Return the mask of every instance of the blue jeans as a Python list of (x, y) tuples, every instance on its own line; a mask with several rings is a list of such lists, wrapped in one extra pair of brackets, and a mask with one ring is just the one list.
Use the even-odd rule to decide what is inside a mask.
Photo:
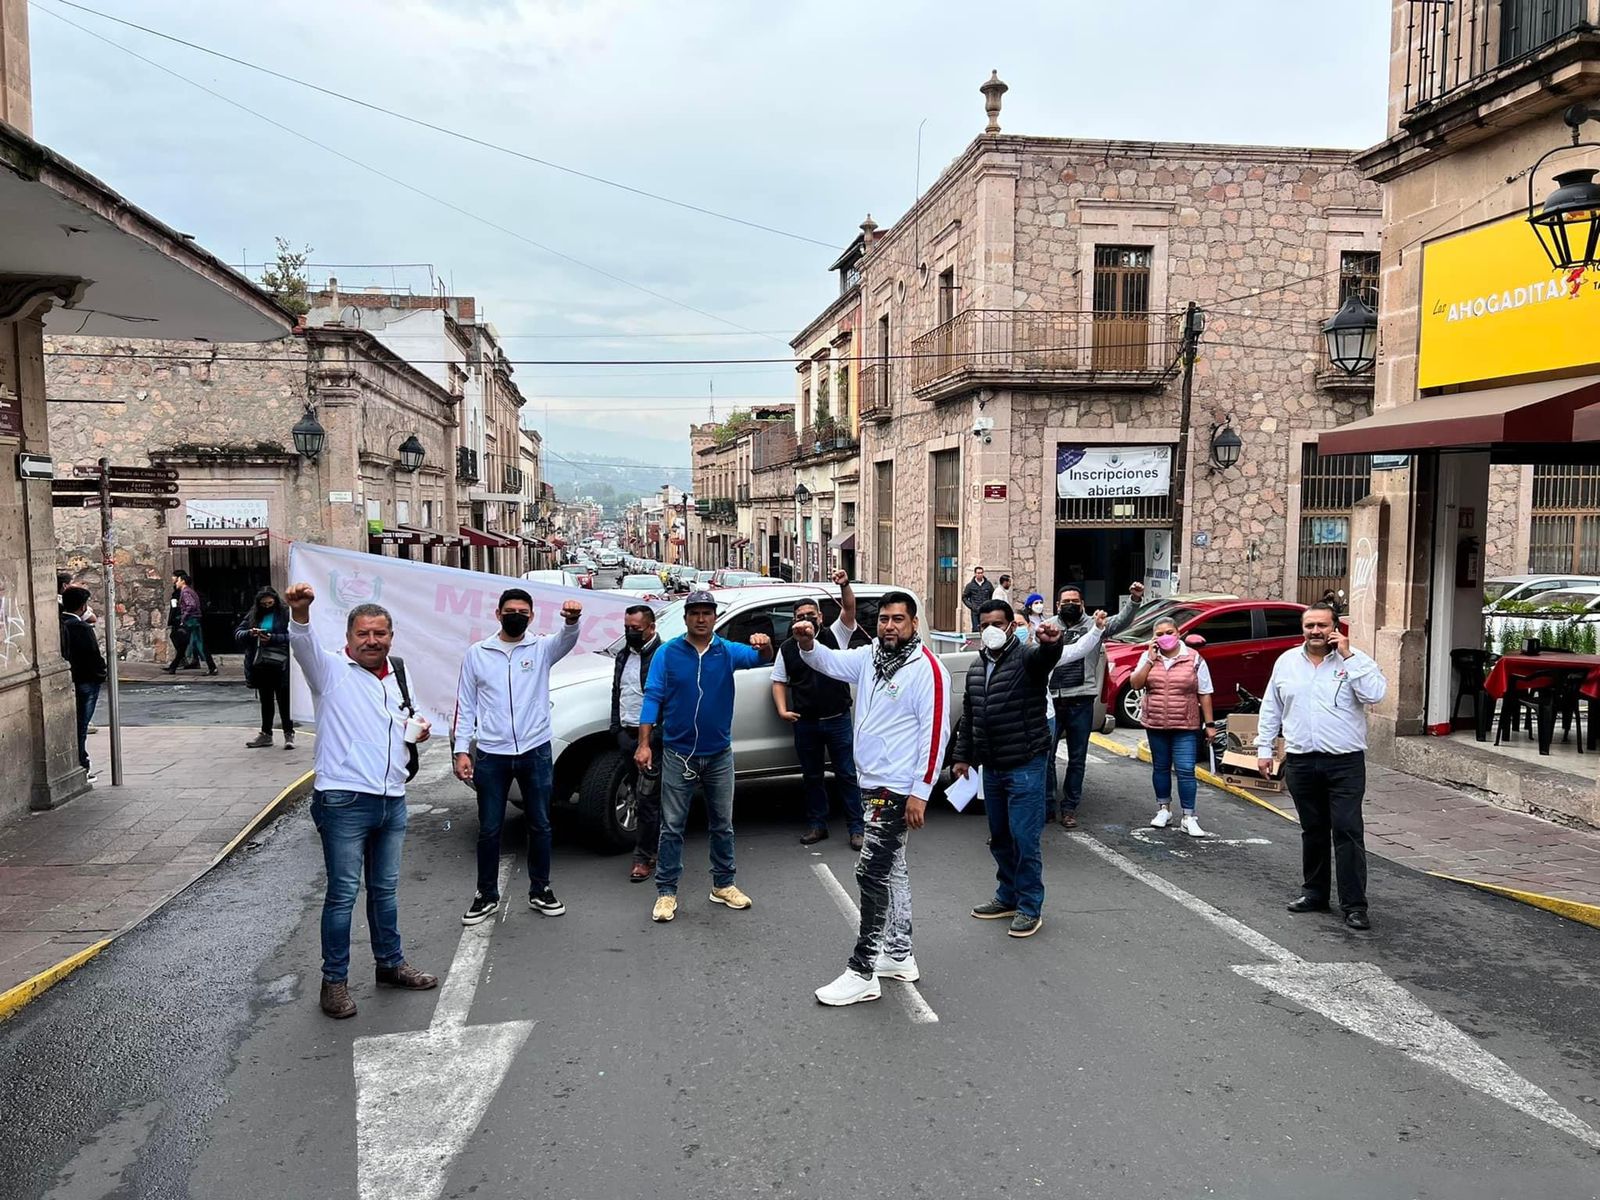
[(683, 835), (695, 790), (701, 790), (706, 798), (712, 881), (716, 889), (733, 884), (735, 877), (735, 844), (732, 817), (734, 786), (734, 768), (731, 748), (715, 755), (686, 757), (668, 748), (665, 752), (661, 773), (661, 827), (657, 860), (656, 879), (658, 895), (676, 895), (682, 871)]
[(321, 919), (322, 971), (324, 982), (342, 982), (348, 977), (351, 916), (365, 870), (368, 924), (375, 961), (379, 967), (396, 967), (404, 962), (397, 916), (397, 889), (407, 816), (405, 795), (391, 797), (348, 791), (314, 791), (311, 809), (312, 819), (321, 836), (328, 882)]
[(102, 685), (97, 683), (75, 683), (74, 687), (75, 693), (79, 763), (85, 770), (91, 766), (86, 746), (87, 729), (92, 720)]
[(1093, 731), (1094, 700), (1093, 696), (1060, 698), (1055, 701), (1056, 724), (1062, 741), (1067, 745), (1068, 763), (1063, 783), (1062, 804), (1066, 811), (1075, 811), (1081, 802), (1090, 735)]
[(825, 754), (832, 760), (834, 771), (834, 788), (841, 800), (846, 813), (849, 833), (856, 836), (864, 831), (863, 806), (853, 755), (853, 730), (849, 712), (821, 719), (803, 718), (794, 725), (795, 745), (804, 780), (807, 823), (814, 828), (826, 828), (829, 814), (829, 798), (825, 775)]
[(477, 752), (473, 775), (477, 795), (479, 822), (477, 846), (477, 893), (484, 898), (498, 899), (498, 873), (502, 831), (510, 784), (515, 778), (524, 801), (528, 828), (527, 858), (530, 894), (537, 895), (549, 886), (552, 838), (549, 811), (553, 782), (552, 752), (549, 742), (518, 755)]
[(997, 866), (996, 900), (1026, 916), (1037, 917), (1041, 912), (1044, 894), (1040, 840), (1044, 821), (1043, 774), (1047, 757), (1041, 753), (1025, 766), (1004, 770), (992, 767), (983, 768), (984, 801), (990, 829), (990, 849)]
[(1171, 797), (1171, 776), (1175, 769), (1178, 779), (1178, 791), (1182, 810), (1192, 814), (1196, 808), (1197, 788), (1195, 771), (1199, 739), (1197, 731), (1188, 730), (1146, 729), (1151, 752), (1154, 790), (1158, 803), (1169, 804)]

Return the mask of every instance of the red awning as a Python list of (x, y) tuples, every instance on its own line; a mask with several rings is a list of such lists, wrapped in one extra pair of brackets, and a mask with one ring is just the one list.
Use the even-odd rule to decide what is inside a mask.
[(1319, 454), (1356, 454), (1437, 449), (1498, 448), (1562, 444), (1594, 439), (1595, 435), (1581, 435), (1579, 429), (1600, 428), (1600, 418), (1575, 419), (1581, 411), (1600, 404), (1600, 377), (1588, 377), (1540, 382), (1429, 397), (1395, 407), (1319, 435)]
[(486, 531), (463, 525), (459, 527), (460, 534), (473, 545), (491, 548), (507, 548), (519, 545), (519, 541), (514, 538), (494, 532)]

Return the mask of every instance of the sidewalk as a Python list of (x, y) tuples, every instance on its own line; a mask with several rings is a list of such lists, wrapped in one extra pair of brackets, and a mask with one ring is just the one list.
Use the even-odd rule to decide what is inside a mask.
[[(1499, 807), (1489, 801), (1428, 780), (1369, 763), (1363, 817), (1368, 851), (1419, 871), (1475, 886), (1556, 912), (1573, 920), (1600, 927), (1600, 831), (1562, 825)], [(1094, 735), (1094, 745), (1112, 753), (1149, 760), (1142, 733), (1119, 728), (1113, 735)], [(1295, 821), (1293, 803), (1286, 793), (1260, 796), (1226, 785), (1202, 769), (1205, 781)]]
[[(309, 786), (313, 735), (302, 730), (296, 749), (245, 750), (243, 743), (258, 730), (223, 726), (148, 725), (123, 729), (124, 787), (111, 787), (107, 730), (102, 727), (89, 740), (89, 753), (100, 775), (93, 791), (56, 810), (31, 814), (0, 827), (0, 1021), (208, 871), (250, 833)], [(248, 765), (248, 770), (218, 770), (227, 764)]]

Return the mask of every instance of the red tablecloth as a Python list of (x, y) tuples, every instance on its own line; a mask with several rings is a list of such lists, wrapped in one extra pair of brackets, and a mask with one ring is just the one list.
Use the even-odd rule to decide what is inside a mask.
[(1558, 669), (1587, 668), (1590, 673), (1581, 690), (1584, 696), (1600, 700), (1600, 655), (1586, 655), (1552, 652), (1537, 655), (1511, 654), (1502, 656), (1489, 673), (1484, 684), (1485, 692), (1494, 699), (1501, 699), (1509, 689), (1509, 683), (1512, 676), (1530, 677)]

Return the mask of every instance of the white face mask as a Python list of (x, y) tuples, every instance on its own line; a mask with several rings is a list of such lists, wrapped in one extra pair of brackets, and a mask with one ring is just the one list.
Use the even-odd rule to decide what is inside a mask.
[(1030, 611), (1035, 614), (1042, 614), (1044, 610), (1043, 602), (1038, 602), (1030, 606)]
[(1008, 636), (1004, 629), (995, 625), (986, 625), (981, 632), (981, 641), (984, 648), (994, 652), (1001, 649), (1007, 644)]

